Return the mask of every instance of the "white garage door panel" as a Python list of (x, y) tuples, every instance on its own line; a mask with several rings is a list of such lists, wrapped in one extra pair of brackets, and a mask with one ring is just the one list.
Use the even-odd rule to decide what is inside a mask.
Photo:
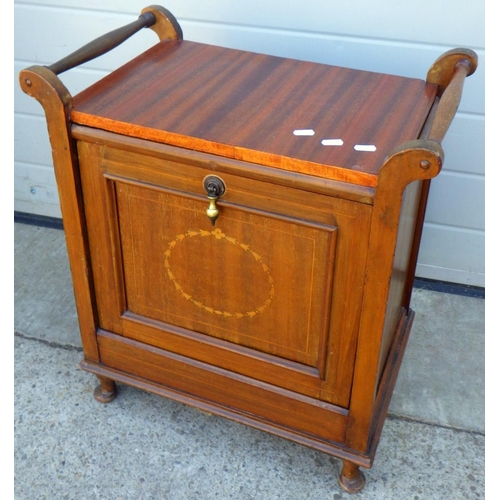
[[(182, 0), (170, 0), (166, 6), (179, 18), (213, 21), (243, 25), (264, 26), (292, 30), (353, 35), (357, 34), (365, 37), (420, 42), (430, 42), (444, 44), (455, 43), (459, 40), (468, 45), (482, 46), (484, 27), (484, 7), (481, 2), (475, 2), (472, 10), (470, 0), (455, 0), (451, 9), (449, 2), (436, 0), (423, 0), (416, 4), (410, 4), (406, 2), (384, 2), (340, 0), (329, 2), (322, 0), (312, 0), (305, 2), (301, 0), (255, 0), (250, 4), (237, 4), (232, 0), (218, 0), (215, 9), (213, 2), (200, 2), (193, 10), (193, 3)], [(436, 23), (446, 27), (446, 29), (436, 29)]]
[[(449, 2), (444, 0), (422, 0), (417, 4), (409, 4), (405, 2), (374, 2), (370, 0), (324, 2), (324, 0), (272, 0), (256, 0), (238, 3), (233, 0), (215, 0), (211, 2), (200, 2), (196, 0), (164, 0), (161, 4), (172, 12), (180, 21), (195, 20), (217, 22), (228, 24), (263, 26), (291, 30), (346, 34), (357, 34), (367, 37), (441, 44), (455, 44), (459, 42), (471, 47), (484, 46), (484, 19), (485, 11), (483, 2), (472, 2), (468, 0), (454, 0), (452, 9)], [(63, 0), (31, 0), (31, 4), (58, 6), (62, 4), (66, 7), (113, 12), (121, 12), (136, 15), (148, 4), (137, 0)], [(436, 29), (437, 22), (441, 27), (446, 25), (446, 29)]]
[(485, 173), (485, 150), (484, 146), (485, 136), (485, 120), (484, 116), (478, 115), (466, 114), (459, 112), (452, 123), (442, 144), (445, 152), (444, 170), (484, 175)]
[(485, 244), (484, 233), (479, 231), (437, 226), (426, 224), (424, 228), (416, 273), (419, 277), (451, 282), (461, 283), (481, 287), (485, 287), (484, 264)]
[[(178, 18), (184, 32), (185, 39), (268, 54), (423, 79), (432, 63), (446, 50), (460, 46), (475, 49), (479, 57), (479, 66), (474, 76), (467, 79), (459, 111), (443, 143), (445, 154), (444, 170), (432, 184), (417, 273), (421, 277), (484, 286), (484, 98), (485, 76), (484, 45), (484, 5), (480, 2), (458, 0), (452, 3), (442, 0), (422, 0), (418, 3), (360, 0), (356, 2), (341, 0), (335, 2), (287, 0), (240, 2), (221, 0), (202, 2), (191, 0), (166, 0), (161, 3)], [(40, 104), (22, 93), (18, 85), (18, 71), (35, 63), (49, 65), (101, 35), (134, 20), (148, 3), (138, 0), (29, 0), (29, 3), (15, 3), (15, 210), (60, 218), (60, 213), (44, 114)], [(150, 30), (143, 30), (112, 52), (61, 75), (62, 81), (74, 95), (157, 42), (157, 35)]]
[(54, 172), (52, 168), (44, 166), (15, 162), (15, 199), (14, 210), (18, 211), (59, 218), (61, 217), (58, 194), (55, 183)]
[(444, 225), (456, 226), (484, 231), (485, 227), (484, 215), (485, 197), (485, 190), (484, 177), (474, 175), (443, 171), (438, 177), (432, 180), (427, 210), (425, 218), (426, 222)]
[[(29, 4), (36, 6), (48, 6), (78, 9), (83, 9), (97, 11), (126, 13), (137, 16), (145, 6), (154, 4), (154, 2), (150, 2), (138, 0), (29, 0)], [(156, 4), (161, 5), (170, 10), (172, 5), (171, 0), (163, 0)], [(186, 0), (186, 3), (194, 9), (197, 0)]]
[(16, 161), (26, 163), (49, 166), (52, 168), (52, 158), (46, 122), (44, 116), (20, 115), (15, 115), (14, 120), (14, 156)]

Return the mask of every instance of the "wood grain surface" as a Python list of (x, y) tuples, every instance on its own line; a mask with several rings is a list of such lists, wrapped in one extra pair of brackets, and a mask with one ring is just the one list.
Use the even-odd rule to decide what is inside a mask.
[[(71, 120), (77, 123), (132, 136), (274, 167), (371, 186), (376, 185), (376, 175), (386, 156), (400, 143), (417, 138), (436, 94), (436, 86), (420, 80), (293, 60), (184, 41), (163, 41), (75, 97)], [(342, 140), (342, 146), (322, 145), (324, 139)], [(296, 136), (294, 130), (313, 129), (314, 135)], [(358, 151), (353, 148), (360, 146), (375, 146), (376, 151)]]

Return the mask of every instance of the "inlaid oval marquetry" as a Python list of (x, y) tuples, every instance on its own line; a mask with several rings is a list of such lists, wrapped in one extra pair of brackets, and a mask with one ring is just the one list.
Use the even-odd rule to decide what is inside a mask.
[[(168, 243), (168, 247), (164, 254), (165, 256), (165, 265), (169, 279), (173, 282), (175, 288), (179, 294), (199, 308), (222, 317), (239, 319), (244, 318), (252, 318), (263, 311), (269, 306), (273, 299), (275, 294), (274, 280), (270, 269), (263, 260), (261, 256), (254, 251), (248, 244), (241, 243), (235, 238), (229, 236), (222, 232), (219, 227), (211, 231), (205, 230), (189, 230), (185, 233), (179, 234), (171, 241)], [(214, 238), (220, 242), (234, 246), (238, 251), (247, 252), (252, 257), (251, 261), (262, 270), (267, 281), (268, 287), (266, 291), (266, 300), (256, 306), (249, 305), (248, 309), (239, 311), (230, 311), (215, 307), (213, 304), (209, 304), (198, 298), (192, 293), (188, 293), (175, 275), (175, 269), (172, 268), (172, 256), (180, 247), (192, 238)], [(225, 258), (223, 254), (220, 258)]]

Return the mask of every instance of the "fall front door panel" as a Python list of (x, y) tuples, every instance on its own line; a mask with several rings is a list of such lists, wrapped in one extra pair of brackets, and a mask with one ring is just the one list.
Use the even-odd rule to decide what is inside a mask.
[[(365, 244), (353, 234), (368, 223), (368, 206), (278, 186), (221, 173), (228, 190), (218, 202), (221, 214), (213, 227), (205, 212), (208, 202), (202, 186), (203, 178), (211, 172), (196, 166), (158, 159), (84, 143), (79, 146), (82, 156), (82, 176), (89, 229), (94, 274), (97, 288), (96, 293), (102, 327), (140, 341), (307, 395), (347, 407), (352, 369), (364, 269), (353, 256), (366, 252)], [(112, 240), (105, 250), (98, 242), (105, 239)]]
[(325, 329), (330, 309), (331, 271), (327, 266), (334, 256), (336, 228), (316, 227), (297, 221), (246, 212), (238, 207), (221, 207), (221, 215), (213, 228), (205, 213), (208, 202), (124, 183), (117, 183), (117, 194), (128, 309), (132, 312), (318, 369), (327, 335)]

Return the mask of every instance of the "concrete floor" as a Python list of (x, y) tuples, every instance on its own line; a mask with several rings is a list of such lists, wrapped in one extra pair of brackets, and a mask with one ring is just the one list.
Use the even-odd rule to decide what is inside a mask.
[(96, 382), (93, 376), (78, 369), (81, 349), (63, 231), (15, 223), (15, 500), (55, 499), (146, 500), (220, 499), (255, 500), (316, 500), (345, 498), (415, 500), (485, 498), (484, 461), (484, 300), (424, 290), (415, 289), (412, 304), (416, 318), (373, 468), (365, 473), (367, 484), (364, 490), (352, 498), (336, 484), (341, 462), (326, 455), (261, 432), (125, 386), (120, 386), (120, 396), (108, 406), (97, 403), (91, 395)]

